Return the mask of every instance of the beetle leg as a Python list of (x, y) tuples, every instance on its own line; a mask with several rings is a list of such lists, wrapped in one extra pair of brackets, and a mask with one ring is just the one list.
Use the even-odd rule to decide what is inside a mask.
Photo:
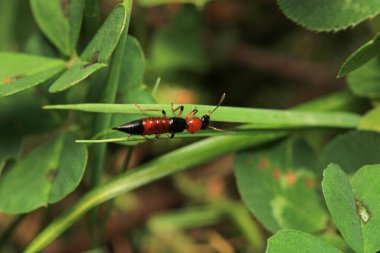
[(160, 135), (161, 134), (157, 134), (153, 140), (153, 141), (157, 141), (159, 139)]
[(173, 104), (174, 103), (171, 103), (171, 107), (173, 115), (176, 111), (180, 110), (179, 111), (179, 112), (177, 116), (178, 117), (180, 117), (182, 115), (184, 108), (184, 106), (183, 105), (179, 106), (178, 107), (174, 109)]
[(198, 112), (198, 108), (197, 110), (195, 106), (194, 109), (188, 114), (186, 118), (188, 118), (193, 116)]
[(143, 113), (150, 111), (161, 111), (164, 117), (166, 117), (166, 112), (164, 110), (156, 109), (145, 109), (140, 106), (141, 105), (134, 104), (133, 105)]

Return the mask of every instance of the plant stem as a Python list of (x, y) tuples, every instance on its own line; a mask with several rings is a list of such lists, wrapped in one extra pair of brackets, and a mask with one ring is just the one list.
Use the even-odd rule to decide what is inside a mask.
[[(114, 52), (112, 59), (111, 64), (108, 80), (106, 85), (102, 102), (108, 103), (112, 103), (115, 101), (120, 74), (122, 66), (122, 60), (124, 55), (126, 38), (127, 38), (127, 30), (125, 30), (121, 36), (117, 47)], [(92, 151), (92, 162), (91, 177), (90, 182), (92, 187), (96, 187), (100, 182), (103, 171), (105, 159), (107, 144), (105, 143), (100, 145), (94, 146)], [(95, 125), (94, 132), (98, 132), (104, 129), (109, 128), (111, 122), (112, 116), (111, 114), (103, 114), (96, 117), (95, 121)], [(99, 224), (97, 220), (97, 214), (95, 209), (91, 214), (91, 224), (90, 231), (93, 244), (98, 244), (100, 238), (96, 238), (96, 224)]]

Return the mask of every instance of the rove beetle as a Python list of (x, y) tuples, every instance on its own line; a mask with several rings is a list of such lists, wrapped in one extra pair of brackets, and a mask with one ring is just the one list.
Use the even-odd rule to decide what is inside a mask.
[[(220, 106), (226, 96), (224, 92), (219, 102), (215, 108), (211, 111), (204, 115), (200, 118), (194, 116), (198, 111), (195, 107), (185, 118), (181, 118), (184, 108), (183, 104), (175, 109), (174, 108), (172, 103), (172, 114), (179, 110), (177, 116), (173, 117), (167, 117), (165, 110), (161, 110), (162, 114), (162, 117), (149, 117), (131, 121), (123, 125), (114, 128), (112, 129), (127, 133), (131, 135), (140, 135), (147, 139), (155, 141), (159, 138), (161, 134), (171, 134), (170, 138), (174, 137), (176, 133), (180, 133), (186, 130), (191, 133), (194, 133), (202, 129), (212, 129), (216, 131), (224, 131), (209, 125), (210, 121), (210, 117), (213, 112)], [(143, 112), (150, 111), (161, 111), (158, 109), (144, 109), (138, 105), (134, 104), (139, 110)], [(156, 135), (154, 139), (149, 139), (144, 135), (152, 135)]]

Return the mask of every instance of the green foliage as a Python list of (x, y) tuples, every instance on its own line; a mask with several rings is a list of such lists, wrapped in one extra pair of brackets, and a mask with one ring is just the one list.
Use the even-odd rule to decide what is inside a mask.
[(341, 168), (337, 165), (331, 164), (325, 171), (322, 186), (327, 205), (335, 223), (343, 237), (355, 252), (372, 253), (377, 252), (380, 248), (380, 244), (377, 238), (380, 231), (379, 223), (380, 205), (378, 202), (378, 197), (380, 193), (378, 186), (380, 179), (380, 165), (368, 165), (363, 167), (354, 174), (350, 183), (347, 177)]
[(344, 0), (336, 0), (332, 1), (328, 0), (311, 0), (307, 1), (289, 0), (276, 0), (284, 14), (295, 22), (309, 29), (317, 31), (335, 31), (347, 28), (351, 26), (354, 26), (366, 19), (371, 18), (380, 13), (380, 2), (376, 0), (358, 0), (354, 3)]
[(0, 97), (9, 95), (35, 86), (45, 81), (62, 70), (65, 66), (65, 62), (61, 60), (24, 54), (18, 53), (4, 53), (0, 53), (0, 79), (2, 83), (0, 85)]
[(94, 62), (107, 63), (108, 58), (110, 57), (116, 46), (123, 32), (128, 24), (127, 25), (127, 19), (129, 23), (129, 17), (131, 10), (131, 1), (125, 1), (124, 4), (121, 4), (115, 7), (108, 17), (84, 51), (80, 56), (80, 59), (90, 62)]
[(359, 128), (363, 130), (368, 130), (380, 132), (380, 107), (376, 107), (365, 114), (362, 118), (359, 125)]
[(313, 232), (318, 231), (324, 228), (327, 221), (327, 217), (325, 211), (320, 204), (320, 199), (316, 191), (315, 182), (316, 178), (310, 170), (316, 166), (316, 160), (314, 155), (309, 146), (303, 141), (299, 139), (291, 139), (285, 141), (266, 150), (254, 151), (247, 151), (239, 154), (236, 158), (234, 163), (236, 172), (238, 187), (244, 201), (255, 215), (266, 228), (273, 232), (286, 228), (299, 229), (304, 231)]
[(267, 253), (341, 253), (343, 252), (334, 247), (329, 245), (322, 240), (316, 237), (306, 233), (300, 231), (290, 230), (284, 230), (278, 232), (268, 240), (268, 244)]
[(65, 196), (74, 190), (81, 180), (86, 165), (87, 157), (87, 150), (85, 146), (80, 144), (75, 144), (74, 140), (78, 136), (68, 133), (66, 134), (57, 136), (36, 148), (16, 165), (13, 169), (1, 177), (0, 182), (0, 211), (14, 214), (27, 212), (42, 206), (59, 201)]
[(359, 68), (365, 64), (369, 61), (374, 58), (380, 54), (380, 40), (379, 36), (376, 36), (376, 37), (368, 42), (358, 49), (353, 53), (351, 55), (342, 66), (338, 74), (338, 77), (343, 77), (350, 73), (351, 72)]
[[(221, 106), (211, 117), (211, 122), (247, 123), (228, 132), (202, 131), (196, 134), (182, 133), (175, 136), (188, 138), (214, 136), (207, 139), (177, 148), (176, 140), (162, 140), (165, 146), (173, 146), (174, 150), (137, 166), (132, 170), (110, 179), (102, 185), (107, 169), (123, 160), (122, 151), (111, 157), (111, 152), (121, 147), (114, 145), (108, 149), (106, 142), (125, 142), (129, 145), (136, 145), (144, 136), (128, 137), (109, 128), (143, 116), (161, 116), (160, 112), (142, 112), (132, 104), (143, 104), (142, 108), (164, 110), (170, 115), (172, 107), (168, 104), (155, 104), (156, 86), (152, 93), (147, 91), (145, 83), (150, 84), (157, 80), (157, 73), (163, 76), (164, 86), (180, 77), (189, 81), (191, 75), (195, 76), (198, 83), (191, 84), (202, 93), (191, 93), (201, 101), (209, 95), (200, 84), (207, 83), (216, 74), (210, 71), (214, 63), (220, 67), (232, 62), (244, 62), (237, 53), (243, 42), (255, 40), (255, 36), (244, 34), (251, 26), (236, 31), (235, 25), (245, 21), (248, 11), (242, 9), (233, 1), (218, 13), (220, 2), (207, 8), (205, 17), (200, 9), (210, 0), (166, 0), (138, 1), (135, 14), (137, 18), (132, 30), (137, 38), (128, 35), (133, 0), (126, 0), (105, 4), (110, 7), (107, 11), (95, 0), (30, 0), (30, 7), (19, 0), (0, 1), (0, 50), (17, 50), (25, 53), (0, 52), (0, 211), (9, 214), (24, 214), (41, 207), (50, 208), (46, 212), (56, 214), (62, 205), (49, 205), (60, 201), (75, 190), (80, 183), (87, 167), (88, 190), (74, 205), (69, 198), (62, 206), (69, 208), (48, 223), (26, 248), (24, 252), (38, 252), (91, 210), (117, 196), (178, 172), (199, 165), (223, 155), (237, 152), (234, 159), (238, 189), (245, 203), (230, 201), (226, 193), (214, 203), (209, 203), (200, 208), (185, 208), (174, 214), (156, 216), (149, 224), (153, 232), (187, 229), (214, 223), (228, 218), (253, 251), (263, 251), (264, 237), (256, 222), (260, 222), (267, 230), (276, 234), (269, 239), (267, 252), (340, 252), (352, 249), (356, 252), (370, 253), (380, 251), (380, 205), (378, 201), (380, 193), (380, 158), (379, 107), (367, 112), (363, 117), (357, 113), (364, 103), (353, 95), (371, 99), (373, 105), (380, 96), (379, 59), (380, 45), (378, 35), (354, 52), (342, 66), (338, 76), (348, 76), (348, 83), (354, 95), (347, 92), (336, 94), (287, 110), (263, 109)], [(358, 0), (354, 3), (343, 0), (312, 0), (308, 1), (278, 0), (278, 4), (284, 13), (297, 23), (316, 31), (334, 31), (347, 28), (380, 13), (379, 1)], [(105, 218), (96, 215), (98, 210), (90, 214), (90, 230), (101, 235), (112, 206), (106, 203)], [(24, 216), (20, 215), (13, 224), (0, 232), (0, 252), (14, 229)], [(183, 116), (196, 106), (200, 117), (213, 109), (215, 105), (186, 104)], [(145, 19), (146, 10), (141, 7), (168, 4), (175, 2), (175, 6), (155, 8), (156, 19)], [(327, 167), (323, 175), (322, 189), (332, 221), (330, 223), (320, 189), (321, 171)], [(88, 148), (77, 140), (94, 137), (82, 142), (97, 143), (90, 150), (87, 166)], [(241, 73), (238, 66), (228, 66), (228, 73), (219, 77)], [(373, 131), (355, 131), (334, 137), (339, 129), (356, 129)], [(210, 30), (203, 24), (219, 19), (218, 24)], [(217, 80), (218, 88), (228, 89), (229, 84)], [(176, 89), (166, 86), (160, 92), (167, 94)], [(130, 148), (124, 167), (128, 167), (132, 152)], [(227, 91), (227, 98), (240, 87), (236, 86)], [(103, 244), (101, 236), (91, 238), (96, 243)], [(71, 112), (40, 109), (47, 104), (46, 109), (75, 110)], [(308, 139), (309, 143), (302, 137), (310, 135), (322, 140)], [(147, 48), (149, 59), (145, 60), (143, 48)], [(160, 154), (161, 143), (155, 143)], [(259, 77), (256, 81), (264, 82), (266, 78)], [(318, 158), (315, 150), (323, 150)], [(331, 141), (323, 148), (326, 141), (331, 137)], [(268, 43), (267, 37), (259, 43)], [(212, 51), (206, 53), (204, 45)], [(95, 112), (99, 114), (87, 114), (82, 112)], [(241, 37), (245, 40), (234, 41)]]
[[(227, 107), (221, 106), (212, 116), (212, 121), (218, 121), (238, 123), (253, 123), (248, 127), (252, 129), (284, 128), (311, 127), (327, 127), (350, 128), (354, 128), (358, 126), (360, 119), (357, 114), (342, 112), (313, 112), (286, 110), (260, 109), (255, 109), (236, 107)], [(48, 109), (78, 110), (88, 112), (111, 113), (120, 113), (141, 115), (141, 111), (132, 104), (98, 104), (82, 104), (52, 105), (43, 108)], [(187, 104), (184, 111), (184, 115), (188, 113), (195, 107), (199, 110), (198, 114), (203, 115), (215, 108), (215, 105), (203, 105)], [(163, 109), (170, 113), (172, 105), (162, 104), (144, 104), (144, 108), (159, 110)], [(160, 116), (160, 112), (154, 111), (147, 111), (144, 115), (151, 116)]]
[(199, 11), (194, 7), (185, 8), (179, 13), (171, 24), (155, 34), (150, 65), (156, 69), (162, 71), (169, 71), (185, 69), (199, 72), (204, 71), (206, 61), (203, 48), (202, 47), (202, 25)]
[(380, 158), (378, 154), (378, 148), (380, 144), (380, 134), (375, 132), (355, 131), (340, 136), (336, 138), (327, 145), (325, 149), (321, 155), (321, 162), (320, 169), (326, 168), (329, 163), (333, 163), (338, 164), (348, 173), (353, 173), (366, 164), (375, 164), (380, 163)]
[[(42, 0), (30, 0), (30, 4), (36, 21), (41, 29), (44, 33), (50, 40), (62, 53), (66, 55), (70, 55), (71, 51), (70, 53), (69, 23), (61, 7), (61, 0), (48, 0), (50, 1)], [(51, 21), (54, 20), (54, 22)]]
[[(224, 136), (206, 139), (186, 146), (166, 154), (152, 161), (141, 166), (136, 167), (133, 171), (123, 174), (92, 190), (60, 217), (43, 230), (26, 249), (25, 252), (35, 252), (40, 250), (63, 232), (84, 214), (96, 206), (127, 191), (132, 190), (158, 179), (205, 162), (233, 150), (238, 150), (262, 144), (282, 136), (282, 133), (273, 133), (259, 134), (250, 138)], [(173, 161), (181, 161), (174, 164)]]
[[(114, 50), (119, 40), (122, 33), (128, 25), (131, 8), (131, 1), (126, 1), (122, 4), (117, 5), (107, 18), (107, 19), (78, 59), (75, 51), (81, 25), (84, 4), (84, 0), (72, 1), (66, 7), (71, 16), (67, 19), (58, 0), (49, 1), (37, 0), (30, 0), (37, 22), (44, 33), (61, 52), (72, 57), (67, 63), (58, 59), (51, 59), (40, 57), (20, 54), (4, 53), (0, 53), (0, 75), (2, 82), (0, 85), (0, 96), (6, 96), (37, 85), (43, 82), (64, 69), (65, 65), (68, 69), (53, 83), (49, 90), (51, 92), (60, 92), (78, 83), (106, 65), (108, 59)], [(50, 22), (53, 18), (57, 22)]]
[(50, 87), (49, 90), (52, 93), (60, 92), (67, 89), (83, 80), (92, 74), (99, 69), (107, 66), (106, 64), (98, 63), (84, 62), (78, 61), (80, 62), (77, 62), (60, 76)]
[(207, 3), (211, 1), (212, 0), (140, 0), (140, 4), (144, 6), (153, 6), (166, 4), (177, 3), (191, 3), (198, 6), (203, 6)]
[[(119, 82), (117, 96), (117, 103), (138, 103), (145, 104), (154, 102), (153, 97), (145, 90), (145, 86), (143, 84), (143, 78), (145, 70), (145, 57), (143, 53), (142, 49), (138, 41), (132, 36), (128, 36), (126, 40), (125, 49), (123, 58), (121, 65), (124, 71), (122, 70), (119, 78)], [(123, 114), (117, 114), (113, 116), (112, 123), (113, 126), (120, 125), (131, 120), (136, 118), (136, 116), (127, 116)], [(120, 134), (118, 136), (122, 137), (124, 135)]]
[(379, 65), (380, 58), (376, 57), (358, 69), (350, 73), (347, 80), (350, 88), (355, 95), (371, 98), (380, 98), (380, 73), (379, 75), (380, 63)]

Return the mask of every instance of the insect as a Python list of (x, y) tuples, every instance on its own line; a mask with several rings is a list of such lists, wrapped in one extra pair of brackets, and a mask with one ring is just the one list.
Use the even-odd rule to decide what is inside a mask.
[[(223, 101), (225, 97), (225, 92), (222, 96), (216, 107), (211, 111), (204, 115), (200, 118), (194, 116), (198, 111), (195, 107), (184, 119), (181, 116), (185, 107), (182, 105), (174, 109), (173, 104), (172, 105), (172, 113), (179, 111), (175, 117), (167, 117), (165, 110), (151, 109), (144, 109), (135, 103), (135, 105), (139, 110), (143, 112), (150, 111), (162, 111), (162, 117), (149, 117), (131, 121), (123, 125), (114, 128), (112, 129), (127, 133), (131, 135), (140, 135), (149, 140), (155, 141), (159, 138), (161, 134), (170, 134), (170, 138), (174, 138), (176, 133), (180, 133), (186, 130), (191, 133), (194, 133), (202, 129), (212, 129), (216, 131), (224, 131), (209, 125), (210, 121), (210, 117), (213, 112), (220, 106)], [(150, 139), (144, 135), (155, 135), (154, 139)]]

